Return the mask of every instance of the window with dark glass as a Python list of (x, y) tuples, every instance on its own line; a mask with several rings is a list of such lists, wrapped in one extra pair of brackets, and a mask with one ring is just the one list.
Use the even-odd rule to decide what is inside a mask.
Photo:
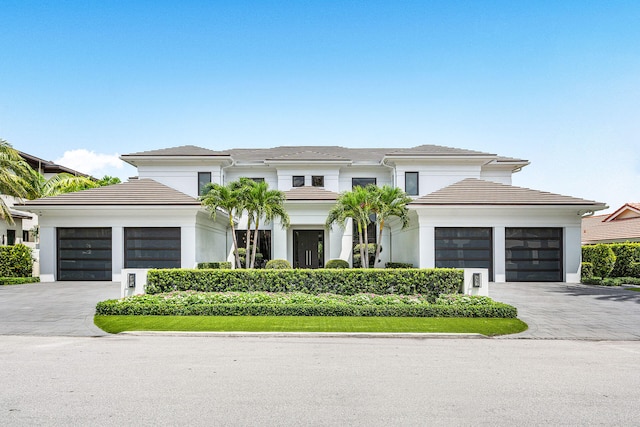
[(198, 172), (198, 195), (202, 196), (204, 193), (205, 186), (210, 183), (211, 183), (211, 172)]
[(435, 266), (439, 268), (486, 268), (489, 270), (490, 280), (493, 280), (493, 232), (492, 228), (469, 227), (435, 227)]
[(312, 186), (315, 187), (324, 187), (324, 176), (312, 176)]
[(376, 179), (377, 178), (352, 178), (352, 188), (359, 186), (363, 188), (371, 184), (375, 185), (377, 184)]
[(141, 227), (139, 228), (124, 228), (125, 250), (125, 268), (181, 268), (181, 231), (179, 227)]
[[(258, 235), (258, 242), (256, 252), (255, 268), (262, 268), (271, 258), (271, 230), (259, 230)], [(238, 244), (238, 248), (246, 248), (247, 230), (236, 230), (236, 236)], [(253, 240), (253, 232), (252, 230), (251, 235)]]
[(303, 176), (293, 176), (292, 179), (292, 186), (295, 187), (300, 187), (304, 186), (305, 182), (305, 177)]
[(261, 177), (253, 177), (249, 178), (249, 179), (257, 183), (260, 183), (265, 181), (265, 178)]
[(408, 195), (415, 196), (419, 194), (419, 172), (405, 172), (405, 191)]

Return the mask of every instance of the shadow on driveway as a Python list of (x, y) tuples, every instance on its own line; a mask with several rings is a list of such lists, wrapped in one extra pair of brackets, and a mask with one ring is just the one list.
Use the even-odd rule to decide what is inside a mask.
[(518, 317), (529, 325), (529, 329), (523, 333), (507, 336), (503, 338), (578, 339), (593, 340), (640, 340), (640, 293), (626, 290), (622, 287), (605, 287), (590, 285), (559, 283), (490, 283), (490, 295), (493, 299), (514, 305), (518, 308)]
[(109, 335), (95, 326), (93, 322), (96, 303), (106, 299), (119, 298), (120, 292), (120, 282), (55, 282), (53, 283), (39, 283), (22, 285), (0, 286), (0, 335), (72, 336), (104, 336)]

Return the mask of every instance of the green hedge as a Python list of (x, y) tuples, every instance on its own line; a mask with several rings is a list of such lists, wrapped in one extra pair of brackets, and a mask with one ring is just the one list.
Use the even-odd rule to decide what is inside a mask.
[(299, 269), (275, 270), (210, 270), (165, 269), (161, 270), (150, 270), (148, 274), (146, 292), (152, 294), (180, 290), (190, 290), (210, 292), (224, 292), (229, 291), (246, 292), (255, 291), (278, 292), (302, 292), (311, 294), (332, 293), (343, 295), (351, 295), (361, 293), (410, 295), (423, 294), (435, 299), (438, 295), (457, 292), (463, 281), (463, 271), (456, 269)]
[(598, 244), (596, 245), (582, 246), (582, 261), (591, 263), (593, 266), (593, 275), (599, 277), (608, 277), (612, 271), (615, 265), (616, 257), (610, 245), (606, 244)]
[(326, 263), (325, 268), (332, 269), (348, 269), (350, 264), (346, 261), (341, 259), (333, 259), (331, 260), (330, 260)]
[(197, 315), (220, 316), (339, 316), (392, 317), (474, 317), (513, 318), (517, 317), (517, 309), (512, 306), (494, 301), (487, 297), (455, 296), (443, 299), (439, 298), (436, 304), (430, 304), (425, 297), (401, 297), (394, 295), (381, 295), (361, 294), (348, 297), (336, 295), (328, 295), (316, 296), (304, 294), (227, 293), (221, 294), (180, 292), (167, 294), (133, 296), (118, 300), (109, 300), (98, 303), (96, 307), (96, 315), (171, 315), (176, 316)]
[(292, 267), (290, 263), (287, 260), (283, 259), (274, 259), (268, 261), (265, 266), (266, 269), (291, 269)]
[(388, 262), (386, 263), (385, 264), (385, 268), (412, 268), (415, 266), (411, 263), (395, 262)]
[[(640, 262), (640, 243), (611, 243), (609, 244), (587, 245), (582, 247), (582, 253), (583, 261), (593, 263), (594, 267), (593, 276), (600, 277), (640, 277), (640, 271), (637, 270), (636, 264)], [(608, 250), (614, 255), (613, 260)], [(583, 275), (583, 277), (591, 277)]]
[(18, 245), (6, 246), (0, 246), (0, 277), (30, 277), (33, 273), (33, 261), (32, 252), (30, 248), (22, 244), (16, 244)]
[(590, 262), (582, 262), (581, 265), (581, 278), (583, 279), (590, 278), (594, 276), (593, 271), (593, 264)]
[(627, 277), (611, 278), (613, 277), (603, 278), (599, 277), (595, 276), (596, 277), (583, 278), (581, 283), (589, 284), (605, 286), (612, 286), (635, 285), (640, 285), (640, 278), (634, 277)]
[(197, 264), (197, 268), (200, 269), (231, 269), (233, 263), (229, 262), (203, 262)]
[(38, 277), (0, 277), (0, 285), (13, 285), (22, 284), (35, 283), (40, 282), (40, 278)]

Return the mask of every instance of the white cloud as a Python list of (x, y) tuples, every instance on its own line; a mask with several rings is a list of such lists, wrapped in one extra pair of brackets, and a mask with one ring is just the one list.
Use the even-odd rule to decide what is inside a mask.
[(119, 159), (119, 153), (109, 154), (98, 153), (84, 149), (77, 149), (64, 152), (63, 157), (54, 160), (54, 162), (70, 168), (99, 178), (105, 175), (116, 176), (121, 178), (131, 175), (130, 166), (125, 172), (125, 163)]

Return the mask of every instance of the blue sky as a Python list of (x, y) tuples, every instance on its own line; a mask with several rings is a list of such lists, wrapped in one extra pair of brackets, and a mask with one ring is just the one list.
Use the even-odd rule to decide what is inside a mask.
[(532, 164), (514, 176), (513, 184), (601, 201), (615, 208), (626, 202), (640, 200), (640, 2), (636, 1), (253, 1), (3, 1), (0, 5), (3, 24), (0, 39), (0, 136), (23, 151), (101, 176), (106, 173), (124, 178), (135, 173), (133, 167), (118, 168), (117, 154), (188, 144), (215, 149), (285, 145), (340, 145), (352, 147), (409, 147), (426, 143), (481, 150), (530, 160)]

